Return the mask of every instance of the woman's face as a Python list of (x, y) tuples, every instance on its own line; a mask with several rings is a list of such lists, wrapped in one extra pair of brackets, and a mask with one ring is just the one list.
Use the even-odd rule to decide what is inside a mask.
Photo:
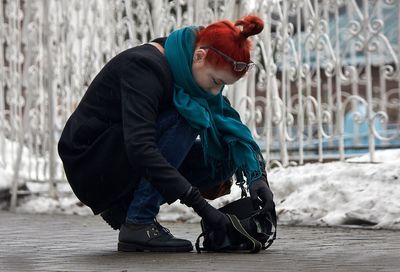
[(196, 49), (194, 53), (194, 57), (192, 67), (192, 74), (194, 79), (199, 86), (204, 90), (210, 93), (210, 94), (217, 95), (221, 90), (224, 85), (229, 85), (235, 83), (239, 79), (227, 70), (217, 69), (205, 61), (206, 50), (202, 49)]

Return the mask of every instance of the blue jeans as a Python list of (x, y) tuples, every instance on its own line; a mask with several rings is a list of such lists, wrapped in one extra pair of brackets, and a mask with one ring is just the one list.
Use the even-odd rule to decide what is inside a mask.
[[(199, 188), (208, 188), (218, 184), (231, 176), (234, 171), (219, 171), (214, 179), (210, 177), (211, 171), (204, 163), (201, 145), (196, 139), (198, 135), (198, 131), (191, 127), (183, 117), (175, 110), (165, 112), (161, 113), (157, 121), (157, 133), (156, 137), (157, 141), (157, 145), (161, 153), (171, 165), (178, 169), (183, 163), (184, 166), (181, 172), (188, 180), (191, 184)], [(141, 178), (140, 182), (134, 193), (133, 199), (129, 207), (125, 222), (137, 224), (147, 224), (152, 223), (159, 211), (160, 207), (165, 201), (158, 191), (145, 178)]]

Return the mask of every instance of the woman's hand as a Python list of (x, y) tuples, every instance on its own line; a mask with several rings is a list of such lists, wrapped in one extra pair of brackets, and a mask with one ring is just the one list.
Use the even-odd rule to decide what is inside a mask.
[(267, 210), (271, 210), (275, 209), (275, 205), (273, 201), (273, 194), (268, 185), (268, 184), (264, 178), (260, 178), (262, 179), (257, 180), (252, 183), (251, 184), (249, 190), (251, 199), (252, 199), (254, 207), (257, 208), (261, 206), (263, 209)]
[(220, 233), (225, 233), (227, 229), (228, 224), (230, 223), (229, 218), (223, 213), (209, 204), (201, 195), (198, 189), (193, 187), (181, 198), (181, 202), (189, 207), (192, 207), (195, 211), (211, 229)]

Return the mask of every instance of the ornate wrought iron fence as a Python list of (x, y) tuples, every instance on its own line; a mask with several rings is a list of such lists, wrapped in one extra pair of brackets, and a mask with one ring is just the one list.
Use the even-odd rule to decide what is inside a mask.
[(254, 9), (263, 16), (269, 27), (258, 37), (256, 58), (259, 62), (259, 70), (250, 75), (247, 96), (241, 97), (248, 122), (256, 136), (265, 147), (268, 161), (286, 165), (294, 161), (301, 163), (313, 156), (317, 156), (319, 161), (326, 159), (337, 159), (344, 160), (346, 156), (363, 149), (369, 152), (371, 161), (374, 161), (376, 145), (379, 142), (379, 148), (399, 146), (400, 100), (399, 79), (399, 49), (400, 13), (398, 1), (376, 1), (361, 0), (357, 1), (321, 0), (317, 1), (301, 0), (289, 1), (254, 1)]
[(226, 94), (237, 108), (264, 150), (269, 164), (289, 165), (293, 162), (303, 163), (310, 158), (320, 161), (333, 158), (343, 160), (350, 153), (366, 147), (373, 161), (376, 147), (392, 147), (399, 143), (400, 103), (399, 74), (400, 14), (399, 2), (392, 0), (256, 0), (252, 1), (220, 0), (197, 1), (191, 0), (118, 0), (114, 1), (88, 0), (1, 0), (0, 5), (0, 38), (2, 51), (0, 57), (0, 168), (12, 185), (12, 206), (15, 206), (19, 181), (32, 180), (45, 184), (50, 195), (57, 198), (59, 181), (65, 180), (61, 163), (56, 153), (56, 144), (63, 126), (93, 77), (112, 56), (129, 47), (146, 42), (155, 37), (166, 35), (174, 29), (184, 25), (205, 24), (220, 18), (235, 19), (249, 13), (256, 13), (265, 20), (266, 28), (254, 41), (253, 59), (258, 67), (234, 85), (226, 88)]

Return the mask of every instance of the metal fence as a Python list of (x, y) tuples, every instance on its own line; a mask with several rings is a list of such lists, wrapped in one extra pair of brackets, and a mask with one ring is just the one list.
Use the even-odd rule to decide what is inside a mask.
[(373, 162), (376, 148), (399, 147), (400, 100), (399, 79), (399, 49), (400, 13), (398, 1), (305, 1), (271, 1), (255, 2), (254, 10), (263, 16), (269, 26), (259, 38), (256, 58), (259, 62), (259, 71), (253, 73), (248, 81), (247, 96), (240, 99), (247, 105), (243, 109), (246, 113), (247, 120), (261, 144), (265, 147), (268, 161), (274, 161), (285, 166), (296, 160), (301, 164), (306, 160), (317, 157), (318, 161), (326, 159), (337, 159), (344, 160), (346, 156), (368, 151)]
[(0, 39), (2, 51), (0, 58), (0, 168), (10, 180), (13, 207), (18, 193), (18, 185), (30, 180), (45, 184), (50, 195), (57, 198), (59, 181), (65, 181), (61, 162), (57, 156), (56, 145), (63, 126), (85, 91), (92, 78), (111, 57), (125, 49), (169, 33), (180, 26), (199, 24), (204, 25), (221, 18), (234, 20), (246, 14), (253, 13), (263, 18), (266, 24), (265, 30), (254, 39), (252, 59), (258, 67), (234, 85), (226, 88), (225, 93), (239, 111), (263, 149), (270, 166), (277, 164), (285, 166), (310, 160), (344, 159), (361, 151), (368, 151), (372, 162), (376, 148), (399, 147), (400, 99), (399, 79), (400, 9), (397, 0), (318, 0), (256, 0), (252, 1), (222, 0), (197, 1), (193, 0), (118, 0), (114, 1), (98, 0), (0, 0)]

